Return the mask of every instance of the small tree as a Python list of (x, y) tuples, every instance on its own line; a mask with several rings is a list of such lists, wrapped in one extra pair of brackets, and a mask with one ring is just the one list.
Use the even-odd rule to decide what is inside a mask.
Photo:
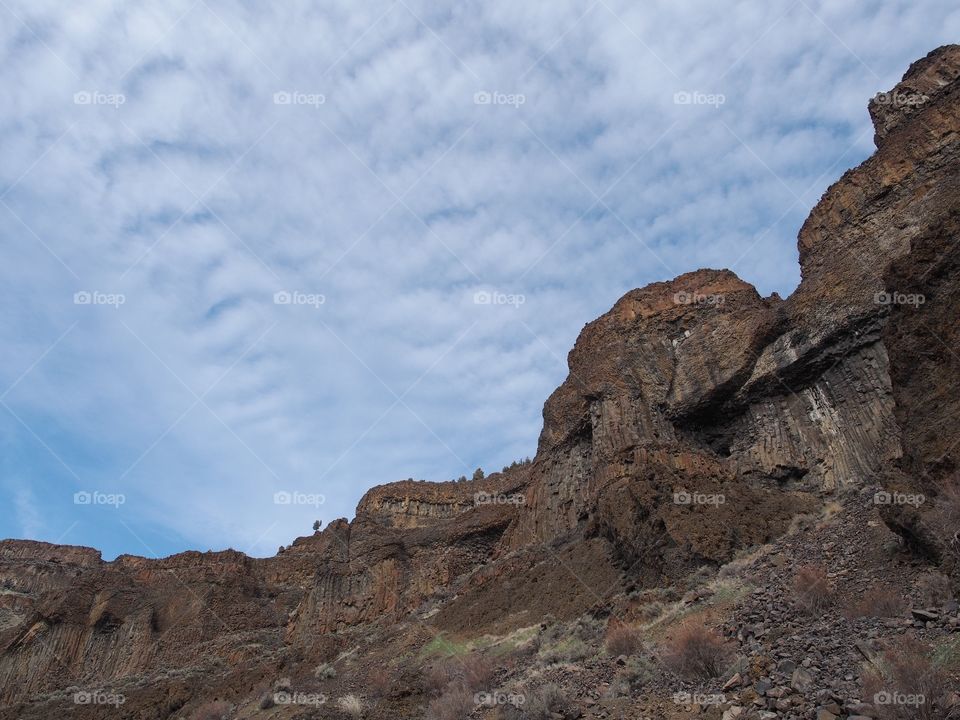
[(457, 482), (465, 482), (467, 481), (467, 477), (465, 475), (461, 475), (458, 479)]
[(312, 527), (314, 531), (319, 531), (321, 526), (321, 522), (319, 520), (315, 520)]
[(472, 476), (472, 480), (476, 481), (484, 479), (485, 475), (482, 468), (478, 467), (474, 472)]

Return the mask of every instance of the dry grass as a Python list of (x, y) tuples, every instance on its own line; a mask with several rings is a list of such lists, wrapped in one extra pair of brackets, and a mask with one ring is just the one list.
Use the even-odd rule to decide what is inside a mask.
[(715, 632), (701, 625), (689, 623), (680, 627), (667, 642), (662, 653), (662, 659), (665, 665), (677, 675), (690, 680), (705, 680), (720, 676), (724, 671), (728, 656), (727, 649), (721, 637)]
[(550, 664), (576, 662), (594, 655), (605, 633), (605, 622), (587, 615), (570, 624), (556, 622), (546, 627), (540, 634), (538, 656), (543, 663)]
[(615, 697), (643, 691), (646, 687), (656, 676), (656, 667), (653, 660), (645, 656), (637, 655), (628, 659), (625, 666), (620, 668), (610, 689)]
[(792, 536), (800, 532), (808, 530), (814, 527), (817, 521), (817, 516), (809, 513), (801, 513), (796, 515), (792, 518), (785, 535)]
[(950, 687), (950, 678), (943, 668), (932, 662), (923, 645), (908, 637), (897, 641), (897, 647), (888, 649), (883, 655), (881, 671), (868, 674), (864, 680), (864, 696), (866, 701), (873, 703), (881, 720), (942, 720), (947, 717), (945, 706)]
[(607, 633), (605, 640), (605, 648), (610, 655), (615, 657), (622, 655), (630, 656), (635, 654), (642, 646), (642, 633), (638, 629), (625, 625), (619, 624), (610, 628)]
[(722, 580), (737, 578), (742, 578), (746, 570), (754, 564), (757, 560), (770, 553), (773, 548), (773, 544), (765, 544), (760, 546), (739, 551), (732, 560), (719, 568), (717, 577)]
[(424, 691), (428, 694), (436, 696), (443, 694), (446, 689), (454, 680), (454, 674), (452, 666), (449, 661), (442, 661), (433, 664), (426, 668), (422, 673), (424, 687)]
[(474, 707), (473, 695), (464, 687), (449, 686), (445, 692), (431, 701), (426, 709), (425, 720), (462, 720), (469, 716)]
[(570, 637), (539, 651), (539, 659), (546, 664), (570, 663), (579, 661), (590, 657), (593, 653), (586, 643), (576, 637)]
[(833, 605), (835, 601), (834, 591), (824, 570), (816, 566), (806, 565), (800, 567), (795, 574), (792, 585), (793, 596), (799, 606), (808, 613), (820, 613)]
[(532, 692), (527, 694), (522, 713), (524, 720), (551, 720), (556, 717), (571, 718), (577, 716), (578, 709), (566, 694), (559, 686), (552, 684), (547, 684)]
[(576, 621), (573, 628), (573, 634), (580, 640), (589, 644), (599, 643), (606, 629), (606, 625), (604, 621), (590, 616), (583, 616)]
[(337, 674), (334, 666), (328, 663), (317, 666), (314, 670), (314, 676), (318, 679), (322, 680), (335, 679)]
[(641, 606), (637, 612), (637, 615), (642, 622), (647, 623), (651, 623), (663, 615), (666, 609), (666, 605), (660, 601), (651, 601)]
[(809, 530), (815, 527), (820, 528), (826, 527), (837, 514), (841, 512), (843, 508), (841, 504), (835, 501), (831, 501), (824, 504), (820, 510), (819, 514), (815, 512), (807, 512), (796, 515), (792, 518), (787, 530), (787, 535), (794, 535), (799, 532)]
[(371, 670), (368, 675), (366, 684), (369, 691), (374, 697), (384, 698), (388, 696), (396, 681), (394, 673), (387, 667), (378, 667)]
[(956, 519), (960, 514), (960, 471), (946, 479), (938, 486), (935, 507), (937, 514), (942, 526), (941, 528), (943, 536), (949, 541), (957, 531)]
[(344, 713), (351, 717), (356, 718), (362, 717), (364, 709), (363, 701), (358, 697), (349, 693), (348, 695), (338, 698), (337, 703), (337, 707)]
[(923, 574), (918, 578), (916, 583), (920, 598), (920, 603), (926, 607), (941, 607), (954, 596), (949, 578), (940, 573), (931, 571)]
[(425, 690), (434, 695), (439, 695), (444, 693), (453, 685), (459, 686), (472, 693), (484, 688), (488, 685), (493, 676), (494, 668), (490, 661), (482, 655), (475, 653), (469, 655), (449, 658), (435, 663), (424, 672)]
[(867, 591), (860, 599), (847, 608), (845, 613), (848, 618), (873, 617), (882, 618), (899, 616), (905, 610), (905, 603), (903, 597), (892, 589), (881, 587), (877, 587)]

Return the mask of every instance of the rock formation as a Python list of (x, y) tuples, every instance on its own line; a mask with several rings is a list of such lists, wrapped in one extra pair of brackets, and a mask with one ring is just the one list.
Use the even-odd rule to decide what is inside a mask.
[[(717, 568), (739, 550), (768, 543), (782, 535), (796, 515), (874, 483), (936, 494), (938, 485), (957, 471), (960, 364), (960, 46), (946, 46), (912, 65), (896, 88), (871, 100), (877, 152), (830, 187), (801, 228), (798, 244), (803, 281), (789, 298), (765, 297), (728, 270), (700, 270), (629, 292), (607, 313), (585, 327), (569, 356), (569, 376), (547, 401), (537, 455), (532, 463), (477, 481), (446, 483), (401, 482), (374, 488), (360, 501), (354, 521), (340, 520), (269, 559), (251, 559), (238, 552), (186, 553), (155, 561), (126, 555), (105, 563), (95, 550), (12, 539), (0, 546), (0, 718), (101, 717), (102, 708), (72, 703), (69, 689), (123, 685), (126, 700), (117, 717), (183, 718), (202, 700), (254, 693), (264, 678), (323, 662), (357, 644), (358, 629), (390, 626), (410, 618), (428, 619), (431, 631), (475, 636), (537, 624), (544, 615), (573, 618), (626, 592), (673, 585), (701, 567)], [(891, 508), (885, 518), (890, 526), (952, 571), (944, 528), (921, 510)]]

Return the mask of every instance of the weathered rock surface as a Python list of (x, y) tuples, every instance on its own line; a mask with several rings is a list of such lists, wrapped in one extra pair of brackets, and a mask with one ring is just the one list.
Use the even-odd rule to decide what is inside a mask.
[[(67, 689), (123, 686), (127, 700), (117, 717), (182, 718), (202, 699), (250, 694), (267, 678), (351, 651), (356, 629), (412, 621), (422, 627), (472, 636), (535, 624), (546, 614), (572, 618), (626, 591), (672, 584), (703, 565), (715, 567), (743, 549), (780, 537), (797, 514), (868, 486), (890, 484), (935, 495), (938, 483), (957, 470), (960, 364), (957, 322), (960, 303), (960, 46), (947, 46), (912, 65), (898, 87), (870, 102), (878, 151), (827, 190), (798, 234), (802, 281), (790, 298), (764, 297), (728, 270), (701, 270), (629, 292), (609, 312), (585, 327), (569, 357), (569, 376), (547, 401), (535, 461), (474, 483), (401, 482), (374, 488), (360, 501), (354, 521), (340, 520), (269, 559), (253, 559), (236, 552), (186, 553), (159, 560), (123, 556), (106, 563), (95, 550), (8, 539), (0, 549), (0, 718), (99, 717), (103, 708), (73, 704)], [(946, 526), (933, 509), (889, 508), (888, 525), (952, 571)], [(783, 659), (763, 684), (765, 713), (785, 711), (824, 672)], [(841, 712), (835, 698), (821, 697), (816, 712), (825, 718)], [(758, 596), (757, 603), (780, 611), (781, 597)]]

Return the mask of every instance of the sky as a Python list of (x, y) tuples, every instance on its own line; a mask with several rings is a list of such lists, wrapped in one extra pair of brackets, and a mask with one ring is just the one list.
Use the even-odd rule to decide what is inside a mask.
[(730, 268), (765, 294), (788, 295), (799, 281), (796, 231), (828, 186), (874, 150), (867, 100), (895, 84), (911, 62), (960, 35), (960, 7), (946, 0), (707, 2), (393, 0), (260, 3), (226, 0), (167, 0), (159, 2), (0, 0), (0, 154), (0, 500), (0, 536), (97, 547), (109, 559), (124, 553), (153, 557), (182, 551), (233, 548), (262, 557), (340, 516), (350, 518), (361, 495), (375, 485), (410, 477), (437, 481), (497, 468), (535, 453), (543, 402), (566, 375), (566, 356), (582, 327), (631, 289), (702, 267)]

